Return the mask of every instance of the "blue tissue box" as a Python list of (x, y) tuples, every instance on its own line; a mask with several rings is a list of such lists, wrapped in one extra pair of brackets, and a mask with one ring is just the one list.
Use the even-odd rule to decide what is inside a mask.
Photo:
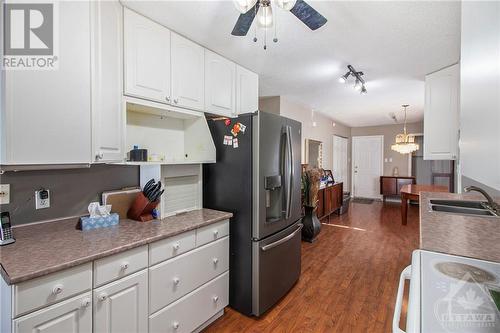
[(119, 222), (119, 215), (116, 213), (112, 213), (108, 216), (102, 217), (92, 217), (88, 216), (80, 218), (80, 229), (84, 231), (100, 228), (114, 226), (118, 224)]

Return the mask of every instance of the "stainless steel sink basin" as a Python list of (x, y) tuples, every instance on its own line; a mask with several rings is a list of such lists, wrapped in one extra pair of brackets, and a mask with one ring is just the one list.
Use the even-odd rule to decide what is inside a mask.
[(431, 211), (463, 215), (481, 216), (488, 217), (500, 217), (490, 208), (486, 202), (475, 201), (459, 200), (451, 200), (431, 199), (429, 202)]
[(479, 209), (487, 209), (487, 206), (485, 206), (485, 202), (474, 201), (458, 200), (447, 200), (435, 199), (431, 199), (430, 202), (433, 205), (440, 205), (458, 207), (470, 208)]

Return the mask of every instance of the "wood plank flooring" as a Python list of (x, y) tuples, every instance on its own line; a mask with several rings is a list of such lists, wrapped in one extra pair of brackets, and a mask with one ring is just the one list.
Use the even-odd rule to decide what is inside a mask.
[(203, 332), (366, 332), (374, 333), (379, 332), (387, 333), (392, 331), (392, 319), (400, 272), (410, 263), (412, 251), (418, 247), (419, 234), (418, 217), (418, 207), (410, 205), (408, 215), (408, 225), (401, 226), (400, 203), (389, 203), (375, 202), (371, 204), (351, 203), (349, 213), (338, 217), (333, 215), (328, 225), (323, 224), (318, 240), (312, 244), (302, 242), (302, 271), (301, 278), (294, 287), (275, 307), (259, 318), (247, 317), (227, 307), (224, 315)]

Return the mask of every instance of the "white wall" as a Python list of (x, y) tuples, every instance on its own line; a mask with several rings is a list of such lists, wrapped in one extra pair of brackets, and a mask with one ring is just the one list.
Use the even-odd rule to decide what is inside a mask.
[(462, 1), (461, 61), (461, 82), (460, 141), (460, 167), (463, 178), (478, 182), (496, 190), (500, 192), (500, 1), (482, 2)]

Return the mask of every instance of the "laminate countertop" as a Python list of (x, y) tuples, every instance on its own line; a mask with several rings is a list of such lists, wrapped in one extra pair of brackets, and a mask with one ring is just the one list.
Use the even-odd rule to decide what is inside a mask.
[(232, 213), (218, 211), (207, 209), (201, 209), (174, 216), (148, 222), (140, 222), (124, 219), (116, 226), (88, 231), (76, 230), (78, 218), (74, 218), (17, 227), (12, 230), (16, 239), (15, 243), (0, 248), (0, 263), (2, 267), (1, 273), (7, 283), (14, 284), (88, 262), (156, 241), (223, 220), (231, 218)]
[(481, 195), (473, 193), (459, 194), (454, 193), (422, 192), (420, 195), (420, 248), (426, 250), (441, 252), (462, 256), (498, 262), (500, 262), (500, 218), (496, 217), (484, 217), (429, 211), (429, 199), (441, 199), (487, 201)]

